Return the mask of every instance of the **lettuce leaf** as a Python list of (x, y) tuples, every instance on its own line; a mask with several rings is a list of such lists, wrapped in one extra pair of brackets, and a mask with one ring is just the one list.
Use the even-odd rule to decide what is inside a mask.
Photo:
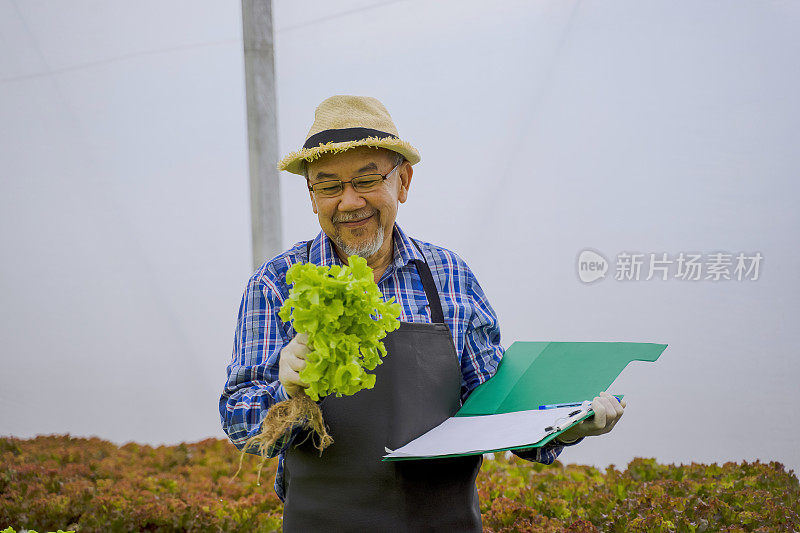
[(363, 257), (349, 256), (348, 266), (325, 267), (307, 263), (294, 264), (286, 273), (286, 282), (293, 285), (279, 313), (279, 317), (285, 322), (292, 320), (295, 331), (308, 334), (310, 352), (306, 357), (306, 366), (299, 374), (301, 379), (310, 385), (305, 391), (313, 401), (333, 393), (339, 396), (356, 394), (360, 390), (374, 387), (376, 376), (365, 371), (375, 369), (387, 352), (381, 340), (388, 332), (399, 328), (400, 305), (391, 298), (385, 302), (374, 279), (373, 272)]

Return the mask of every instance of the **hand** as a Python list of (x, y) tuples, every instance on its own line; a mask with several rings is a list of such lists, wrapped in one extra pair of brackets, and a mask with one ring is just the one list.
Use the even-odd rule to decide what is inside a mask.
[(300, 379), (299, 373), (306, 365), (305, 357), (310, 351), (307, 346), (308, 340), (308, 335), (304, 333), (298, 333), (281, 351), (279, 357), (279, 380), (290, 397), (294, 397), (299, 394), (303, 393), (304, 389), (310, 385)]
[(581, 437), (601, 435), (610, 432), (621, 417), (624, 411), (626, 404), (625, 400), (619, 401), (612, 395), (605, 390), (592, 400), (592, 408), (594, 412), (593, 416), (580, 422), (557, 437), (557, 440), (562, 440), (565, 442), (570, 442), (576, 440)]

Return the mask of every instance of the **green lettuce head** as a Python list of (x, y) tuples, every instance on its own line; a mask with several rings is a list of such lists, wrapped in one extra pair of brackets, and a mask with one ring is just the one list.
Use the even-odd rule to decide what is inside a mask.
[(310, 385), (305, 392), (314, 401), (333, 393), (338, 396), (354, 394), (360, 390), (374, 387), (376, 376), (365, 371), (375, 369), (387, 352), (381, 340), (388, 332), (399, 328), (400, 305), (394, 302), (394, 298), (384, 301), (366, 260), (358, 256), (349, 256), (348, 266), (325, 267), (307, 263), (299, 263), (291, 266), (286, 275), (286, 282), (293, 285), (287, 298), (278, 315), (285, 323), (291, 319), (296, 332), (308, 334), (310, 352), (306, 357), (306, 366), (299, 374), (301, 379)]

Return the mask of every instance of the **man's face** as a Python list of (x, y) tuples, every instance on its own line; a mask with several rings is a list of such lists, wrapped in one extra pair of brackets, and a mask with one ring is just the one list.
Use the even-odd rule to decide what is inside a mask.
[[(355, 254), (367, 258), (381, 251), (386, 252), (391, 249), (391, 236), (399, 204), (406, 200), (413, 171), (410, 164), (405, 162), (374, 190), (367, 192), (356, 192), (351, 184), (345, 183), (343, 192), (338, 196), (331, 198), (322, 197), (310, 191), (313, 210), (318, 216), (321, 227), (345, 257)], [(347, 183), (355, 177), (370, 174), (386, 175), (395, 167), (394, 154), (388, 150), (365, 147), (358, 147), (336, 154), (327, 154), (307, 164), (308, 178), (310, 186), (318, 182), (337, 179)]]

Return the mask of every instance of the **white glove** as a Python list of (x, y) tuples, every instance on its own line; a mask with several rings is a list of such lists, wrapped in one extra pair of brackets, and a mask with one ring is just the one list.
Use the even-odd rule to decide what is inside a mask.
[(281, 350), (279, 358), (279, 380), (290, 397), (294, 397), (304, 391), (309, 385), (300, 379), (299, 373), (306, 365), (305, 357), (310, 351), (307, 346), (308, 340), (308, 335), (304, 333), (299, 333)]
[(557, 437), (556, 440), (566, 443), (570, 443), (582, 437), (601, 435), (610, 432), (623, 414), (626, 404), (625, 400), (619, 401), (612, 395), (605, 390), (592, 400), (592, 408), (594, 412), (593, 416), (580, 422)]

